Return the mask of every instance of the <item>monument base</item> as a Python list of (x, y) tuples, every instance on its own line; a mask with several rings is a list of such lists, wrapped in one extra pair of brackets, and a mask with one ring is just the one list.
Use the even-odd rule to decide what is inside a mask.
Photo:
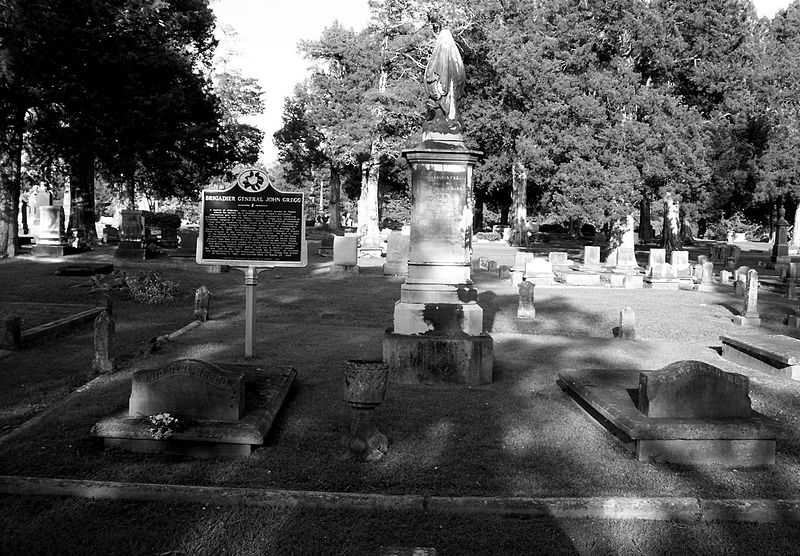
[(114, 255), (116, 258), (132, 260), (144, 260), (146, 256), (146, 250), (141, 241), (120, 240)]
[(32, 247), (31, 254), (35, 257), (61, 257), (67, 254), (68, 245), (55, 245), (37, 244)]
[(383, 344), (383, 357), (389, 366), (391, 380), (401, 383), (453, 383), (471, 386), (491, 383), (493, 376), (493, 340), (488, 334), (451, 336), (433, 335), (414, 335), (396, 334), (390, 328), (384, 337)]

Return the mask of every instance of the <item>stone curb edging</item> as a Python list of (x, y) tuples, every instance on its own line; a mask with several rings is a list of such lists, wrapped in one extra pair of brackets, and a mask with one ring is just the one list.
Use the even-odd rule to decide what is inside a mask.
[(7, 476), (0, 476), (0, 493), (14, 495), (74, 496), (92, 499), (159, 501), (221, 505), (236, 505), (253, 507), (270, 506), (293, 508), (366, 510), (398, 510), (461, 514), (485, 514), (509, 517), (549, 516), (555, 518), (630, 519), (676, 521), (726, 521), (776, 523), (800, 523), (800, 500), (762, 499), (701, 499), (686, 497), (454, 497), (279, 490), (155, 484)]

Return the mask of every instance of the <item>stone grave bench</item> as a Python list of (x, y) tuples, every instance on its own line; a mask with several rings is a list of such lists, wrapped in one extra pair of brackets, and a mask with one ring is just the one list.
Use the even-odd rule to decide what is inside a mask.
[(768, 336), (754, 336), (740, 337), (720, 336), (723, 358), (741, 365), (775, 375), (800, 381), (800, 340), (782, 335), (770, 335)]
[(674, 363), (659, 371), (613, 370), (603, 369), (565, 370), (558, 373), (558, 383), (583, 409), (623, 443), (639, 461), (667, 462), (686, 465), (707, 464), (735, 467), (756, 467), (774, 464), (778, 422), (750, 409), (747, 376), (725, 372), (700, 361), (683, 361)]

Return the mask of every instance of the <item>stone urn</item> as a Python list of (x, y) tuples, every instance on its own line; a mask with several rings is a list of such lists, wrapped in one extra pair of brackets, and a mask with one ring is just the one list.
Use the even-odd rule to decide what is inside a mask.
[(380, 432), (375, 424), (375, 410), (384, 399), (389, 375), (389, 368), (387, 364), (381, 361), (350, 360), (343, 363), (343, 392), (345, 401), (351, 406), (350, 419), (350, 435), (343, 438), (343, 443), (354, 452), (362, 454), (367, 461), (376, 461), (382, 458), (388, 450), (388, 437)]

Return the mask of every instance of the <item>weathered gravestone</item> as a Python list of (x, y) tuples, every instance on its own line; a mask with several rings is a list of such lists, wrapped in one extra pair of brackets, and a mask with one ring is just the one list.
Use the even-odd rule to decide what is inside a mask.
[(503, 279), (507, 279), (511, 278), (511, 269), (506, 265), (500, 265), (498, 269), (498, 274), (499, 278)]
[(619, 322), (619, 326), (616, 332), (616, 338), (623, 340), (636, 340), (636, 317), (635, 312), (631, 307), (627, 306), (620, 313)]
[(488, 270), (489, 257), (479, 257), (478, 261), (479, 265), (479, 269), (484, 270)]
[(347, 273), (352, 274), (359, 274), (358, 259), (358, 237), (354, 235), (335, 236), (333, 242), (333, 263), (330, 269), (330, 275), (339, 275)]
[(129, 416), (146, 416), (168, 412), (199, 421), (212, 421), (235, 422), (242, 417), (244, 410), (244, 374), (229, 372), (215, 365), (197, 360), (181, 360), (172, 363), (161, 369), (136, 371), (133, 378), (129, 407)]
[(92, 365), (92, 370), (94, 374), (103, 373), (109, 373), (114, 371), (116, 367), (116, 363), (114, 355), (115, 351), (115, 325), (114, 320), (110, 313), (104, 310), (94, 321), (94, 357)]
[(533, 283), (539, 285), (551, 284), (554, 283), (554, 276), (552, 264), (546, 259), (539, 257), (535, 257), (525, 264), (524, 275), (525, 280)]
[(669, 462), (676, 464), (706, 464), (735, 467), (755, 467), (774, 464), (776, 439), (778, 427), (777, 422), (752, 410), (749, 397), (749, 382), (746, 376), (726, 372), (701, 361), (679, 361), (656, 371), (634, 371), (601, 369), (560, 371), (558, 375), (560, 385), (599, 415), (600, 423), (618, 438), (623, 439), (626, 448), (634, 452), (639, 461)]
[(691, 274), (689, 260), (689, 255), (688, 251), (672, 251), (670, 255), (670, 263), (676, 274), (679, 279), (687, 279), (691, 278)]
[[(128, 409), (99, 421), (92, 429), (92, 435), (103, 438), (106, 447), (117, 447), (141, 452), (177, 454), (201, 457), (249, 455), (253, 446), (262, 444), (288, 393), (297, 371), (290, 367), (265, 368), (254, 365), (213, 364), (198, 360), (185, 359), (175, 361), (159, 369), (147, 369), (134, 372)], [(174, 424), (172, 428), (163, 429), (164, 422)]]
[(565, 267), (570, 266), (574, 263), (568, 258), (568, 252), (548, 252), (548, 260), (552, 267)]
[(0, 317), (0, 349), (17, 350), (21, 348), (21, 317), (14, 315), (6, 315)]
[(387, 275), (404, 276), (408, 274), (408, 264), (410, 252), (410, 236), (392, 231), (387, 240), (386, 262), (383, 266), (383, 274)]
[(597, 271), (601, 270), (600, 246), (584, 246), (584, 252), (583, 263), (579, 266), (579, 270), (584, 271)]
[(697, 287), (698, 291), (715, 291), (716, 287), (714, 283), (713, 276), (714, 267), (712, 262), (705, 260), (700, 266), (700, 276), (699, 278), (700, 282)]
[(519, 301), (517, 313), (517, 318), (524, 320), (534, 320), (536, 313), (534, 303), (535, 284), (531, 283), (526, 280), (519, 284)]
[(751, 401), (749, 395), (749, 381), (747, 376), (723, 371), (709, 364), (698, 361), (680, 361), (669, 365), (657, 371), (642, 371), (640, 375), (638, 407), (641, 412), (651, 418), (693, 419), (698, 418), (746, 418), (751, 416)]
[(758, 273), (754, 270), (750, 270), (747, 274), (746, 287), (743, 306), (741, 314), (734, 317), (733, 322), (740, 326), (760, 326), (761, 320), (758, 311), (757, 301), (758, 293)]
[(730, 286), (731, 284), (732, 273), (728, 270), (721, 270), (720, 273), (720, 285), (723, 285)]
[(32, 249), (32, 256), (53, 257), (59, 257), (65, 255), (68, 251), (68, 244), (66, 238), (64, 227), (64, 214), (61, 207), (51, 206), (39, 206), (40, 216), (38, 230), (37, 243)]
[(785, 208), (781, 206), (778, 212), (778, 219), (775, 228), (775, 240), (773, 246), (771, 258), (771, 262), (776, 263), (788, 263), (792, 260), (789, 254), (789, 245), (787, 239), (787, 231), (789, 224), (785, 218)]
[(196, 289), (194, 303), (194, 319), (205, 323), (208, 319), (211, 294), (207, 287), (204, 285)]

